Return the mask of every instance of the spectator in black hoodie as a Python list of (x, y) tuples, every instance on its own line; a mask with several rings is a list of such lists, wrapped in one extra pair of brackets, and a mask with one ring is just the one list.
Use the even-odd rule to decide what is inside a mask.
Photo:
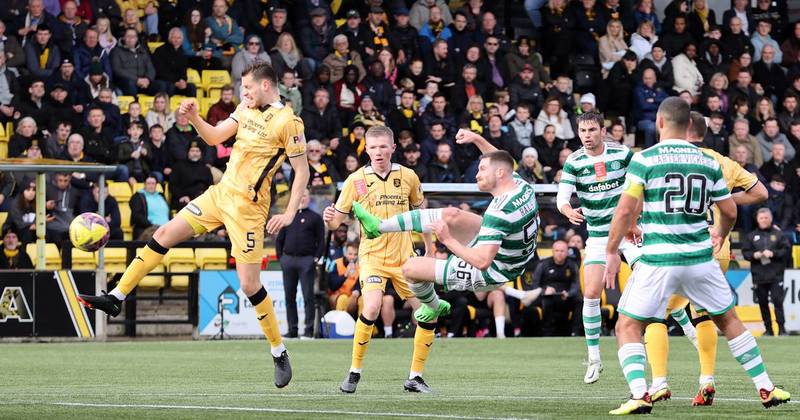
[(153, 55), (153, 63), (156, 73), (156, 79), (163, 81), (166, 88), (166, 93), (171, 96), (177, 94), (192, 97), (196, 96), (196, 87), (192, 84), (187, 82), (187, 77), (188, 57), (183, 51), (182, 46), (184, 39), (183, 33), (180, 28), (174, 27), (169, 32), (168, 41), (156, 49)]

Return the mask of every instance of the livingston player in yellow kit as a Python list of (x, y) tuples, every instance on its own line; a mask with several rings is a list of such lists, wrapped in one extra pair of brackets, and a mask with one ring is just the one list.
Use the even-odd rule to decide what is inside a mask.
[[(351, 212), (354, 202), (359, 203), (373, 214), (385, 219), (419, 207), (424, 201), (420, 182), (415, 172), (391, 161), (395, 148), (393, 133), (388, 127), (374, 126), (366, 132), (366, 151), (370, 158), (370, 163), (354, 172), (346, 179), (336, 203), (324, 211), (323, 218), (329, 229), (335, 230)], [(340, 386), (341, 392), (354, 393), (361, 377), (363, 361), (373, 330), (373, 325), (379, 314), (387, 282), (391, 281), (396, 292), (403, 299), (408, 300), (415, 311), (421, 305), (404, 278), (401, 267), (414, 253), (411, 232), (397, 232), (383, 235), (375, 239), (368, 239), (363, 234), (359, 249), (359, 275), (364, 302), (362, 311), (357, 322), (353, 342), (352, 358), (350, 371)], [(404, 385), (405, 390), (412, 392), (431, 392), (421, 377), (423, 368), (433, 343), (437, 322), (434, 318), (431, 322), (418, 322), (414, 339), (414, 350), (409, 378)], [(433, 251), (430, 233), (424, 234), (426, 253)]]
[[(716, 327), (707, 314), (703, 314), (694, 320), (696, 327), (694, 328), (684, 309), (689, 302), (685, 297), (674, 294), (667, 305), (667, 313), (679, 322), (698, 349), (700, 362), (700, 389), (691, 404), (695, 406), (712, 405), (715, 392), (714, 375), (717, 343)], [(653, 402), (669, 399), (671, 395), (666, 379), (667, 375), (668, 337), (666, 323), (652, 323), (647, 326), (644, 338), (648, 360), (650, 364), (653, 377), (649, 393)], [(767, 197), (766, 187), (751, 173), (734, 161), (712, 150), (703, 148), (702, 150), (720, 163), (724, 179), (735, 203), (739, 205), (755, 204), (764, 201)], [(704, 117), (699, 112), (691, 112), (691, 124), (687, 132), (687, 141), (696, 144), (701, 143), (705, 135), (706, 125)], [(722, 246), (715, 256), (723, 271), (727, 270), (731, 258), (730, 251), (730, 241), (727, 237)], [(710, 209), (712, 216), (717, 210), (715, 204)], [(715, 216), (713, 221), (716, 227), (720, 218)]]
[[(269, 234), (275, 234), (283, 227), (291, 223), (298, 209), (309, 175), (302, 120), (294, 116), (293, 111), (280, 102), (277, 78), (273, 69), (265, 63), (256, 63), (243, 72), (242, 83), (243, 101), (229, 118), (212, 127), (199, 116), (197, 103), (191, 99), (185, 100), (177, 111), (186, 115), (204, 141), (212, 146), (220, 143), (235, 135), (236, 139), (228, 165), (220, 183), (211, 187), (204, 193), (189, 203), (168, 223), (158, 228), (153, 237), (129, 265), (116, 288), (109, 293), (98, 296), (81, 296), (81, 302), (87, 307), (102, 310), (112, 316), (120, 314), (122, 301), (134, 289), (141, 279), (159, 264), (169, 248), (192, 237), (224, 225), (232, 242), (232, 255), (236, 260), (236, 268), (242, 289), (254, 307), (258, 321), (270, 344), (275, 368), (275, 385), (280, 388), (288, 385), (292, 375), (291, 368), (275, 315), (272, 302), (259, 279), (265, 227)], [(290, 199), (285, 213), (275, 215), (267, 221), (270, 204), (270, 190), (272, 178), (287, 156), (295, 173)]]

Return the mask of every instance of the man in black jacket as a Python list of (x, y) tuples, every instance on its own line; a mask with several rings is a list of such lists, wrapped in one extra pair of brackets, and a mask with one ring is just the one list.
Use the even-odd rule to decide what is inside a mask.
[(323, 87), (320, 87), (314, 92), (313, 101), (303, 109), (300, 116), (303, 120), (305, 127), (305, 135), (307, 140), (318, 140), (321, 142), (339, 140), (342, 134), (341, 123), (334, 107), (330, 106), (330, 95), (327, 89)]
[(779, 335), (785, 335), (783, 306), (784, 294), (783, 281), (787, 255), (789, 255), (790, 246), (788, 241), (781, 230), (773, 226), (772, 213), (768, 208), (762, 208), (757, 213), (757, 229), (747, 234), (742, 242), (742, 252), (744, 257), (751, 262), (751, 269), (754, 291), (758, 300), (767, 335), (774, 335), (771, 313), (769, 307), (770, 297), (773, 303)]
[(314, 284), (316, 264), (324, 254), (325, 248), (323, 220), (319, 214), (308, 208), (310, 201), (310, 193), (306, 190), (303, 195), (298, 213), (291, 224), (280, 231), (276, 240), (276, 253), (280, 261), (283, 274), (283, 281), (287, 313), (288, 331), (287, 337), (293, 338), (298, 336), (297, 290), (298, 282), (301, 286), (305, 307), (305, 330), (302, 337), (312, 338), (315, 318), (314, 293)]
[(192, 97), (196, 96), (196, 89), (195, 85), (187, 82), (187, 75), (188, 59), (182, 49), (182, 44), (184, 40), (184, 35), (180, 28), (171, 28), (169, 32), (168, 42), (156, 49), (153, 55), (153, 62), (156, 72), (156, 79), (163, 81), (166, 88), (166, 93), (171, 96), (177, 94)]
[(570, 310), (575, 313), (580, 296), (579, 269), (575, 263), (567, 259), (568, 251), (568, 244), (562, 240), (553, 242), (553, 256), (542, 260), (537, 266), (533, 274), (533, 289), (539, 288), (543, 290), (540, 300), (543, 312), (543, 335), (550, 336), (569, 335), (572, 331), (569, 322)]

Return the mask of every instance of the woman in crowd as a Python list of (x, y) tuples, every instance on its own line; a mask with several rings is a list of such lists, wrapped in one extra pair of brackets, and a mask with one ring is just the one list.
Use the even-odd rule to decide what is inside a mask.
[(156, 94), (153, 100), (153, 104), (151, 109), (149, 109), (145, 117), (146, 126), (145, 130), (149, 127), (156, 125), (160, 125), (166, 133), (174, 125), (175, 121), (174, 113), (170, 112), (169, 105), (169, 96), (165, 93), (161, 92)]
[[(271, 59), (267, 52), (263, 50), (263, 44), (261, 38), (254, 34), (250, 34), (245, 39), (245, 46), (235, 54), (233, 58), (231, 72), (230, 72), (234, 89), (234, 97), (239, 99), (240, 95), (242, 74), (248, 67), (257, 62), (263, 62), (271, 64)], [(279, 75), (283, 73), (275, 73)]]

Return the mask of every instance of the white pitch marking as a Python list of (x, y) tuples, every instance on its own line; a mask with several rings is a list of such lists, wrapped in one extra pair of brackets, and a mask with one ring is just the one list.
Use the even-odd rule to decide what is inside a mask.
[(232, 411), (255, 412), (286, 413), (321, 414), (355, 416), (403, 417), (456, 419), (463, 420), (518, 420), (522, 418), (510, 417), (493, 417), (465, 416), (441, 414), (415, 413), (360, 412), (356, 411), (332, 410), (290, 409), (251, 407), (216, 406), (181, 405), (147, 404), (119, 404), (97, 403), (65, 402), (0, 402), (0, 405), (20, 404), (25, 405), (43, 405), (77, 407), (104, 408), (157, 409), (207, 410), (212, 411)]

